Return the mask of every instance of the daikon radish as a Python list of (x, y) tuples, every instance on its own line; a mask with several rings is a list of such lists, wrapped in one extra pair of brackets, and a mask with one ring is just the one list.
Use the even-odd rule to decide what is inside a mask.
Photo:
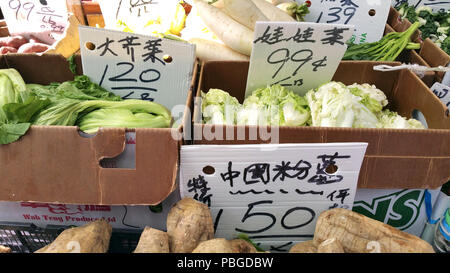
[(253, 2), (270, 21), (291, 21), (295, 22), (296, 20), (282, 10), (273, 5), (265, 0), (252, 0)]
[(250, 57), (237, 52), (222, 44), (217, 43), (213, 41), (208, 40), (199, 38), (193, 38), (188, 41), (196, 45), (196, 56), (202, 61), (209, 61), (213, 60), (220, 61), (248, 61)]
[(256, 21), (270, 21), (256, 6), (251, 0), (224, 0), (224, 7), (222, 10), (232, 18), (252, 30), (254, 30)]
[(253, 31), (234, 20), (225, 13), (219, 9), (200, 0), (194, 0), (194, 4), (197, 8), (201, 17), (208, 28), (217, 35), (217, 37), (229, 47), (234, 50), (245, 55), (250, 56), (252, 48), (253, 36)]
[(223, 9), (225, 4), (224, 2), (226, 1), (223, 0), (219, 0), (211, 4), (214, 6), (220, 9)]
[(276, 5), (287, 2), (292, 2), (292, 0), (265, 0), (268, 2), (272, 4), (272, 5)]

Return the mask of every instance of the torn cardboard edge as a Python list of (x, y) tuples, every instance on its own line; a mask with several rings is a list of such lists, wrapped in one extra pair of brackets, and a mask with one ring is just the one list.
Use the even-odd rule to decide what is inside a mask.
[[(427, 118), (428, 127), (436, 129), (418, 130), (404, 129), (344, 128), (320, 127), (279, 127), (279, 143), (315, 143), (338, 142), (365, 142), (369, 143), (359, 177), (358, 188), (365, 188), (389, 189), (394, 188), (437, 188), (450, 179), (450, 119), (448, 111), (445, 106), (419, 78), (412, 72), (408, 70), (389, 72), (380, 72), (372, 70), (374, 65), (385, 64), (400, 64), (396, 62), (382, 62), (342, 61), (337, 70), (333, 80), (341, 81), (345, 84), (362, 83), (374, 84), (387, 95), (390, 109), (398, 111), (402, 116), (410, 118), (414, 109), (420, 110)], [(211, 88), (218, 88), (227, 91), (241, 102), (243, 101), (246, 83), (246, 72), (249, 66), (249, 62), (204, 62), (200, 70), (200, 78), (198, 83), (197, 98), (201, 96), (200, 91), (206, 92)], [(256, 126), (234, 126), (208, 125), (202, 124), (201, 108), (197, 100), (194, 106), (193, 131), (193, 144), (253, 144), (270, 143), (270, 140), (262, 139)], [(233, 132), (233, 136), (238, 136), (238, 130), (244, 131), (247, 138), (243, 140), (222, 140), (206, 139), (203, 134), (197, 135), (203, 132), (220, 132), (224, 136), (229, 132)], [(248, 139), (251, 130), (256, 131), (255, 139)], [(269, 130), (278, 128), (269, 126)]]
[[(5, 178), (0, 184), (0, 201), (18, 201), (75, 204), (122, 205), (156, 205), (169, 196), (177, 187), (176, 182), (179, 163), (179, 149), (182, 142), (181, 135), (189, 119), (187, 115), (192, 104), (192, 94), (196, 79), (193, 76), (188, 94), (182, 125), (177, 128), (140, 128), (132, 130), (123, 128), (103, 128), (93, 137), (81, 137), (76, 126), (32, 126), (28, 132), (16, 142), (0, 146), (0, 171)], [(20, 72), (26, 83), (34, 83), (45, 84), (73, 80), (74, 76), (69, 69), (67, 60), (60, 55), (48, 54), (41, 56), (33, 54), (0, 55), (0, 68), (15, 68)], [(124, 169), (102, 168), (99, 163), (102, 159), (115, 157), (123, 152), (126, 140), (125, 131), (134, 131), (136, 135), (136, 169)], [(76, 54), (77, 74), (82, 74), (81, 56)], [(197, 64), (194, 65), (194, 74), (197, 70)]]

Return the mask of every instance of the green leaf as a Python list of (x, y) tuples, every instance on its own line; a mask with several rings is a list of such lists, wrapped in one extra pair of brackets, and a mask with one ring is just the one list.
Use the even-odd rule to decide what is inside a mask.
[(237, 238), (240, 239), (244, 240), (248, 242), (254, 246), (257, 251), (261, 252), (265, 252), (265, 250), (256, 245), (249, 237), (247, 234), (240, 233)]
[(74, 54), (67, 59), (68, 63), (69, 61), (69, 67), (70, 71), (74, 74), (76, 74), (76, 71), (77, 67), (75, 61), (75, 54)]
[(17, 124), (4, 124), (0, 125), (0, 144), (8, 144), (16, 141), (23, 135), (27, 132), (31, 124), (29, 123), (21, 123)]
[(30, 122), (33, 116), (38, 113), (45, 108), (51, 103), (49, 99), (39, 99), (37, 96), (31, 95), (25, 102), (21, 103), (10, 103), (3, 106), (3, 110), (7, 117), (9, 123), (23, 123)]

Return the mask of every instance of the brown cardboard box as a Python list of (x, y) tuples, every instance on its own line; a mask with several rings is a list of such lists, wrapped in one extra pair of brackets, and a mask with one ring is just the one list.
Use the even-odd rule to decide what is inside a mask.
[[(0, 201), (33, 201), (51, 203), (112, 205), (157, 204), (166, 198), (176, 187), (176, 182), (180, 141), (174, 139), (171, 135), (178, 135), (182, 130), (182, 125), (178, 128), (159, 128), (135, 129), (136, 137), (136, 148), (135, 169), (120, 169), (104, 168), (100, 166), (101, 159), (113, 158), (122, 153), (125, 147), (125, 129), (106, 128), (100, 130), (94, 138), (81, 137), (77, 127), (51, 126), (32, 126), (30, 130), (15, 143), (0, 146), (0, 172), (2, 176), (0, 183)], [(67, 61), (60, 55), (13, 54), (0, 56), (0, 68), (16, 68), (27, 83), (49, 84), (51, 82), (60, 82), (74, 79), (73, 75), (69, 70)], [(186, 116), (192, 100), (193, 80), (187, 103)], [(81, 58), (78, 54), (76, 59), (78, 74), (81, 74)]]
[[(340, 81), (346, 84), (359, 83), (367, 83), (374, 84), (387, 95), (389, 102), (388, 108), (396, 111), (403, 116), (410, 117), (414, 109), (420, 110), (427, 119), (428, 126), (433, 129), (423, 130), (334, 128), (316, 127), (279, 127), (279, 137), (280, 143), (315, 143), (338, 142), (365, 142), (369, 143), (360, 173), (358, 188), (398, 189), (436, 188), (448, 181), (450, 177), (450, 119), (448, 110), (423, 82), (413, 73), (408, 70), (404, 70), (392, 72), (383, 72), (373, 71), (373, 65), (382, 64), (377, 62), (343, 61), (339, 66), (333, 80)], [(249, 62), (207, 62), (202, 65), (196, 96), (200, 96), (200, 90), (206, 92), (211, 88), (217, 88), (225, 90), (242, 102), (244, 98)], [(267, 143), (271, 140), (264, 141), (259, 137), (255, 140), (208, 140), (203, 137), (198, 140), (195, 134), (203, 130), (211, 131), (223, 130), (223, 136), (227, 130), (233, 130), (237, 136), (238, 126), (218, 126), (201, 124), (201, 112), (200, 105), (196, 102), (194, 112), (194, 144), (238, 144)], [(246, 126), (246, 137), (251, 126)]]

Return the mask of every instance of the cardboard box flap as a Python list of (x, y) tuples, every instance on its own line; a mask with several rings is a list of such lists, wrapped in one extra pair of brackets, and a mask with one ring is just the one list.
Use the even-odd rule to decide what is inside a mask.
[(164, 129), (136, 129), (136, 170), (104, 168), (100, 169), (100, 194), (101, 192), (100, 204), (130, 204), (128, 200), (132, 199), (135, 204), (151, 204), (156, 205), (166, 198), (173, 190), (175, 186), (175, 179), (177, 175), (179, 142), (174, 140), (170, 135), (177, 132), (175, 129), (170, 130)]

